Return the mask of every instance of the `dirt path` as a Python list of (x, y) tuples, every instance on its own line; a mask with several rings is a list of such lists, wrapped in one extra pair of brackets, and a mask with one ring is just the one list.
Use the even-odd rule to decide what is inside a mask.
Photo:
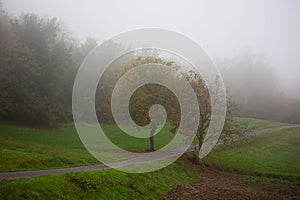
[(247, 179), (248, 176), (239, 172), (228, 171), (219, 169), (212, 167), (201, 167), (200, 170), (198, 166), (198, 170), (201, 175), (201, 178), (194, 182), (189, 184), (183, 185), (177, 185), (162, 198), (163, 200), (178, 199), (182, 200), (201, 199), (214, 199), (212, 200), (221, 199), (247, 200), (249, 199), (266, 200), (289, 199), (300, 200), (300, 186), (295, 186), (276, 184), (264, 183), (251, 181)]
[[(99, 164), (101, 165), (86, 166), (69, 168), (65, 168), (49, 170), (21, 171), (23, 172), (4, 172), (0, 173), (0, 180), (18, 179), (34, 177), (48, 175), (52, 175), (68, 173), (73, 172), (81, 172), (99, 170), (103, 170), (110, 169), (109, 167), (103, 164)], [(170, 150), (163, 152), (158, 152), (150, 155), (137, 158), (131, 159), (109, 164), (116, 168), (134, 165), (136, 164), (154, 161), (162, 158), (169, 157), (182, 153), (183, 149), (173, 149), (175, 150)], [(295, 127), (299, 127), (300, 125), (296, 125), (294, 126), (286, 126), (271, 128), (266, 129), (247, 133), (240, 135), (235, 136), (229, 140), (234, 141), (245, 138), (251, 136), (262, 134), (279, 130), (287, 128)], [(223, 140), (219, 140), (216, 144), (223, 144), (225, 140), (228, 141), (229, 139), (225, 139)], [(193, 151), (197, 146), (192, 146), (186, 151)]]

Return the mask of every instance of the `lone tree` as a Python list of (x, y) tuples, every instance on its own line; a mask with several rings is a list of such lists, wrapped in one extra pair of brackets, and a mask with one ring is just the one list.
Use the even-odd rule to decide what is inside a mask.
[[(154, 135), (161, 121), (159, 120), (162, 114), (158, 108), (152, 105), (159, 104), (165, 108), (168, 115), (169, 116), (173, 108), (176, 107), (179, 109), (179, 105), (177, 100), (174, 94), (167, 88), (163, 86), (156, 84), (146, 84), (136, 90), (132, 96), (130, 100), (129, 110), (132, 118), (138, 125), (143, 126), (150, 124), (150, 118), (152, 119), (151, 124), (150, 130), (149, 145), (149, 151), (155, 151)], [(177, 66), (174, 62), (164, 60), (160, 58), (151, 56), (145, 57), (140, 56), (135, 59), (132, 59), (130, 65), (125, 67), (121, 73), (124, 74), (131, 69), (146, 64), (152, 63), (164, 65), (173, 68)], [(153, 110), (150, 112), (151, 107)]]
[[(196, 136), (198, 144), (198, 150), (202, 147), (203, 141), (205, 135), (211, 119), (211, 106), (212, 104), (209, 91), (199, 73), (194, 70), (186, 71), (182, 70), (183, 67), (173, 61), (169, 61), (156, 56), (140, 56), (131, 60), (130, 64), (123, 66), (117, 70), (113, 70), (114, 72), (109, 72), (109, 74), (114, 74), (115, 83), (127, 72), (132, 69), (142, 65), (151, 63), (164, 65), (180, 72), (181, 76), (165, 77), (167, 79), (176, 78), (181, 79), (183, 78), (189, 82), (196, 95), (200, 112), (198, 130), (197, 128)], [(129, 108), (130, 116), (137, 125), (142, 126), (147, 126), (150, 122), (149, 109), (155, 104), (159, 104), (163, 106), (167, 113), (167, 120), (171, 126), (171, 132), (175, 133), (179, 128), (181, 117), (181, 112), (178, 100), (172, 91), (162, 85), (154, 84), (146, 84), (136, 90), (131, 97), (129, 104)], [(99, 110), (101, 114), (101, 121), (113, 122), (112, 112), (111, 114), (110, 94), (114, 87), (113, 83), (109, 90), (105, 90), (105, 94), (106, 96), (101, 99), (106, 99), (105, 104), (102, 100), (102, 106)], [(152, 122), (152, 127), (150, 127), (149, 148), (151, 152), (155, 150), (154, 134), (157, 128), (157, 124)], [(188, 130), (184, 131), (179, 134), (188, 134)], [(153, 115), (160, 115), (160, 113), (153, 111)], [(150, 119), (154, 119), (158, 116), (154, 116)]]

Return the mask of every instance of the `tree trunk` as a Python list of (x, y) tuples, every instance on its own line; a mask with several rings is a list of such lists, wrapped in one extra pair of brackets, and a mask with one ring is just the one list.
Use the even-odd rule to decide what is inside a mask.
[(204, 134), (201, 130), (201, 132), (198, 132), (197, 137), (198, 135), (198, 151), (200, 151), (201, 147), (202, 147)]
[[(200, 150), (203, 144), (204, 132), (200, 131), (199, 133), (198, 131), (198, 154), (199, 152), (200, 154)], [(201, 164), (202, 164), (202, 159), (199, 157), (199, 153), (198, 156), (197, 155), (198, 159), (198, 163)]]
[(154, 135), (156, 128), (155, 126), (152, 126), (150, 132), (150, 150), (151, 152), (155, 151), (154, 144)]

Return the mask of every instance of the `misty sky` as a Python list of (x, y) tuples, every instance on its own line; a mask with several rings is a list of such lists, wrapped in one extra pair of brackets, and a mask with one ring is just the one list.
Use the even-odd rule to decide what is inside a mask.
[(291, 89), (287, 92), (300, 98), (300, 1), (294, 0), (262, 0), (236, 1), (232, 0), (226, 1), (194, 1), (156, 0), (146, 1), (138, 0), (134, 1), (126, 0), (121, 1), (111, 0), (103, 1), (97, 0), (2, 0), (2, 5), (10, 14), (15, 15), (29, 12), (36, 13), (42, 16), (57, 17), (73, 34), (73, 36), (81, 40), (89, 36), (96, 38), (100, 42), (122, 32), (129, 30), (146, 27), (152, 27), (165, 28), (177, 31), (188, 36), (203, 46), (211, 57), (220, 57), (222, 58), (234, 56), (243, 48), (249, 48), (255, 53), (264, 55), (275, 69), (280, 79), (280, 84)]

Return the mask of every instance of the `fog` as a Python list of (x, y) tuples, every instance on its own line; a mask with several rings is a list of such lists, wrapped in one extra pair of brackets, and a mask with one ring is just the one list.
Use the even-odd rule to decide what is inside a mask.
[(62, 1), (54, 0), (45, 0), (41, 1), (35, 0), (3, 0), (2, 5), (10, 14), (15, 15), (29, 12), (36, 13), (42, 16), (55, 17), (64, 23), (65, 27), (72, 32), (73, 36), (82, 40), (89, 36), (96, 38), (100, 42), (112, 36), (125, 31), (145, 27), (156, 27), (169, 29), (177, 31), (189, 36), (205, 48), (210, 56), (214, 58), (222, 58), (231, 57), (237, 54), (241, 49), (248, 48), (257, 54), (262, 55), (266, 58), (276, 71), (280, 84), (285, 90), (290, 97), (300, 97), (299, 87), (300, 83), (300, 58), (299, 54), (300, 50), (300, 2), (296, 0), (290, 0), (282, 1), (278, 0), (226, 1), (161, 1), (155, 0), (150, 2), (136, 1), (99, 1), (95, 0), (79, 1), (66, 0)]
[[(299, 55), (300, 49), (300, 13), (298, 12), (300, 5), (299, 1), (257, 1), (189, 1), (185, 2), (177, 1), (152, 1), (148, 3), (137, 1), (110, 1), (102, 2), (94, 0), (74, 2), (70, 0), (61, 1), (15, 0), (2, 0), (2, 8), (7, 11), (11, 18), (16, 17), (22, 23), (26, 23), (20, 16), (27, 13), (34, 13), (42, 17), (58, 19), (67, 35), (72, 37), (74, 41), (70, 42), (75, 46), (72, 53), (74, 62), (77, 68), (89, 51), (96, 45), (120, 33), (138, 28), (153, 27), (174, 30), (187, 36), (202, 46), (219, 67), (228, 93), (237, 103), (238, 109), (233, 113), (236, 116), (262, 118), (296, 123), (300, 123), (300, 94), (299, 90), (300, 82), (300, 59)], [(25, 43), (36, 40), (29, 35), (38, 33), (36, 32), (30, 33), (30, 26), (27, 37), (23, 38)], [(108, 44), (113, 51), (119, 51), (122, 47), (113, 42)], [(176, 47), (181, 46), (180, 50), (189, 49), (185, 43), (173, 43)], [(39, 23), (34, 17), (28, 22)], [(199, 58), (198, 54), (192, 51), (193, 56)], [(39, 46), (31, 47), (39, 51)], [(85, 40), (90, 37), (95, 38), (97, 42), (92, 39)], [(154, 39), (164, 41), (163, 37)]]

